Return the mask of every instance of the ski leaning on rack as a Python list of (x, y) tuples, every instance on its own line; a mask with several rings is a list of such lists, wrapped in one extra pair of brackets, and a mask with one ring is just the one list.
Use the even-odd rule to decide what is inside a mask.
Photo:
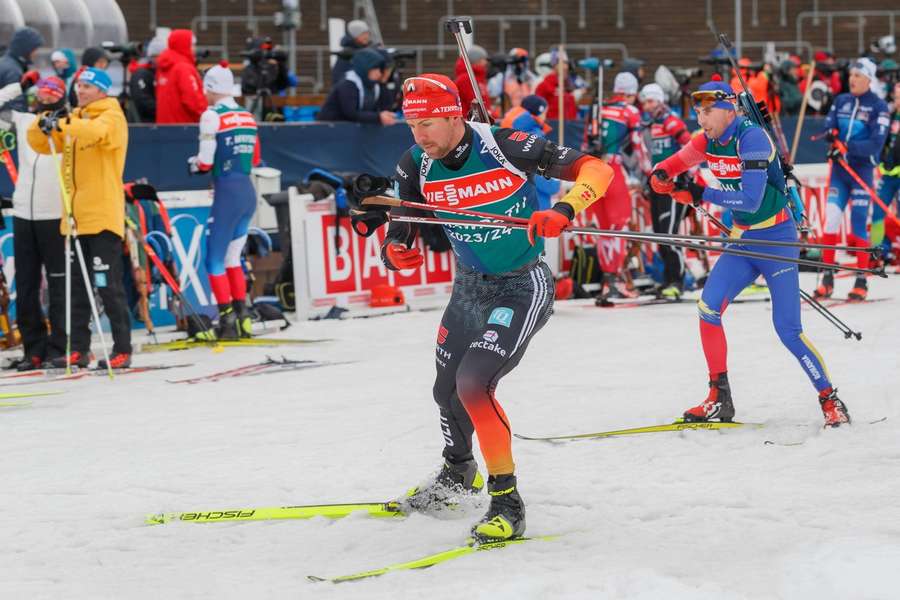
[(313, 344), (331, 341), (327, 339), (303, 339), (254, 337), (235, 340), (224, 340), (208, 341), (189, 339), (174, 340), (168, 342), (145, 344), (141, 345), (139, 351), (144, 352), (177, 351), (198, 348), (258, 347), (275, 347), (289, 345)]
[(740, 428), (761, 428), (766, 426), (762, 423), (728, 422), (709, 421), (705, 422), (691, 422), (677, 421), (670, 424), (657, 425), (616, 430), (587, 433), (555, 436), (537, 437), (514, 434), (515, 438), (531, 441), (545, 441), (549, 442), (581, 440), (633, 435), (650, 433), (673, 432), (691, 430), (722, 430)]
[(495, 550), (531, 542), (556, 540), (559, 536), (548, 535), (535, 537), (523, 537), (502, 541), (495, 542), (477, 543), (473, 538), (469, 538), (465, 544), (411, 561), (397, 563), (376, 569), (330, 578), (308, 575), (307, 579), (313, 582), (324, 582), (339, 583), (364, 579), (378, 576), (397, 571), (428, 568), (460, 557), (485, 551)]
[(400, 503), (395, 501), (382, 502), (334, 504), (304, 505), (277, 507), (253, 507), (210, 510), (200, 510), (183, 512), (158, 513), (145, 516), (145, 524), (156, 525), (177, 522), (199, 523), (282, 520), (302, 520), (320, 517), (338, 519), (357, 513), (365, 513), (369, 516), (379, 518), (404, 517), (408, 514), (403, 511)]
[(201, 376), (177, 380), (166, 380), (170, 383), (182, 383), (193, 384), (207, 382), (213, 382), (232, 378), (275, 373), (346, 364), (351, 361), (334, 362), (330, 361), (296, 360), (285, 358), (279, 360), (268, 357), (265, 362), (238, 367)]

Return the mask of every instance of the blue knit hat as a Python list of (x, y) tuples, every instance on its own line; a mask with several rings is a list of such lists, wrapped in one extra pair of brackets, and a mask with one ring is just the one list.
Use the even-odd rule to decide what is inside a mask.
[(713, 107), (731, 110), (736, 110), (736, 95), (732, 87), (728, 84), (722, 81), (712, 81), (701, 84), (697, 92), (719, 92), (722, 97), (712, 104)]
[(95, 86), (105, 93), (108, 93), (112, 84), (110, 77), (106, 71), (93, 67), (83, 70), (77, 81), (86, 83)]
[(542, 116), (548, 107), (547, 101), (542, 97), (535, 95), (529, 95), (524, 98), (521, 103), (522, 107), (534, 116)]

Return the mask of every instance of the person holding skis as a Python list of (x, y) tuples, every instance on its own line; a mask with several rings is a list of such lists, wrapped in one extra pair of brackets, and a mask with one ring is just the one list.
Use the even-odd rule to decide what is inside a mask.
[[(652, 165), (661, 162), (690, 142), (691, 136), (683, 120), (672, 112), (667, 105), (664, 92), (658, 84), (653, 83), (642, 87), (641, 96), (643, 111), (642, 124), (650, 139), (649, 149)], [(654, 232), (671, 234), (676, 233), (688, 207), (685, 203), (676, 202), (672, 195), (659, 195), (651, 189), (648, 198), (650, 202)], [(661, 243), (658, 247), (664, 265), (663, 280), (658, 291), (663, 297), (675, 300), (680, 298), (683, 290), (684, 260), (681, 249)], [(687, 174), (681, 174), (676, 183), (676, 193), (691, 194), (688, 188), (690, 184)]]
[(249, 225), (256, 208), (256, 193), (250, 178), (251, 169), (260, 162), (257, 125), (251, 113), (234, 101), (234, 77), (226, 62), (209, 69), (203, 79), (204, 92), (210, 105), (200, 118), (198, 154), (187, 159), (192, 174), (212, 173), (214, 198), (208, 223), (206, 265), (211, 287), (218, 306), (219, 318), (217, 327), (198, 334), (202, 339), (234, 339), (251, 336), (252, 322), (246, 303), (247, 286), (241, 262), (241, 253), (246, 243)]
[[(416, 143), (402, 156), (396, 168), (395, 189), (400, 199), (434, 205), (433, 215), (472, 220), (440, 210), (445, 207), (474, 208), (497, 215), (528, 218), (528, 230), (482, 228), (475, 226), (444, 225), (457, 261), (453, 292), (438, 329), (436, 352), (436, 378), (433, 389), (444, 440), (444, 464), (434, 479), (410, 491), (403, 504), (411, 510), (438, 510), (466, 492), (479, 493), (485, 485), (473, 455), (472, 436), (476, 432), (488, 473), (488, 492), (492, 500), (485, 516), (471, 528), (478, 541), (499, 541), (523, 535), (525, 528), (525, 507), (518, 488), (511, 446), (511, 425), (496, 396), (498, 382), (519, 364), (533, 336), (544, 326), (552, 312), (554, 281), (549, 268), (541, 259), (545, 237), (558, 237), (576, 214), (604, 195), (614, 174), (611, 168), (599, 159), (524, 132), (465, 120), (457, 86), (446, 76), (430, 73), (408, 78), (403, 84), (403, 111)], [(382, 246), (382, 261), (391, 270), (418, 269), (425, 260), (416, 242), (417, 225), (399, 221), (391, 223)], [(538, 175), (575, 181), (574, 187), (551, 208), (539, 211), (533, 181)], [(384, 207), (357, 204), (352, 220), (356, 233), (370, 236), (390, 218)], [(393, 208), (390, 216), (424, 214), (408, 208)]]
[[(876, 77), (877, 66), (870, 58), (860, 58), (851, 67), (849, 80), (850, 92), (837, 96), (826, 118), (825, 137), (831, 144), (828, 154), (830, 166), (830, 182), (822, 243), (837, 245), (845, 208), (849, 198), (851, 209), (851, 229), (847, 237), (848, 245), (865, 248), (870, 244), (867, 229), (871, 199), (867, 190), (855, 180), (854, 173), (871, 188), (873, 184), (874, 170), (886, 139), (890, 122), (888, 107), (870, 88)], [(815, 298), (827, 298), (832, 296), (834, 288), (834, 273), (827, 270), (815, 292)], [(848, 296), (850, 300), (866, 300), (868, 288), (865, 275), (859, 274)], [(869, 252), (856, 251), (857, 265), (861, 268), (868, 268)], [(823, 263), (835, 264), (835, 250), (824, 250)], [(852, 174), (842, 165), (841, 161), (845, 162)]]
[[(789, 208), (785, 179), (774, 144), (764, 129), (736, 112), (736, 95), (729, 84), (719, 81), (703, 83), (692, 98), (704, 134), (695, 137), (676, 153), (655, 166), (650, 183), (657, 194), (671, 194), (675, 187), (675, 177), (706, 160), (712, 173), (721, 182), (722, 189), (705, 188), (702, 200), (732, 209), (734, 223), (731, 235), (749, 243), (736, 243), (739, 248), (790, 258), (799, 257), (799, 248), (752, 245), (753, 239), (798, 241), (797, 227)], [(684, 419), (691, 422), (715, 419), (730, 422), (735, 414), (727, 372), (727, 345), (721, 316), (735, 296), (762, 274), (770, 288), (774, 326), (782, 342), (797, 359), (817, 391), (826, 426), (834, 427), (850, 423), (850, 416), (832, 383), (821, 356), (804, 335), (801, 322), (798, 266), (793, 263), (725, 254), (719, 258), (710, 274), (698, 304), (701, 340), (709, 371), (709, 393), (704, 401), (684, 412)]]

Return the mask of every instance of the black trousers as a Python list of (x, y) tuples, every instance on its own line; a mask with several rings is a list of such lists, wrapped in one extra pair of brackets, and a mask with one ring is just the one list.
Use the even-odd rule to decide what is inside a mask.
[(432, 394), (440, 410), (441, 429), (444, 439), (444, 458), (456, 463), (472, 459), (472, 433), (476, 433), (489, 474), (512, 474), (514, 467), (511, 450), (511, 432), (507, 418), (494, 393), (499, 380), (518, 365), (533, 335), (542, 328), (552, 313), (554, 282), (550, 269), (542, 262), (537, 262), (513, 272), (492, 276), (486, 276), (461, 266), (457, 267), (452, 295), (441, 321), (436, 346), (436, 378)]
[[(124, 287), (123, 239), (111, 231), (105, 230), (97, 234), (79, 235), (78, 239), (81, 245), (92, 286), (99, 293), (103, 309), (110, 322), (113, 340), (112, 354), (123, 353), (131, 353), (131, 319)], [(90, 350), (91, 335), (90, 323), (92, 316), (89, 300), (77, 256), (72, 247), (72, 350), (84, 353)]]
[[(686, 205), (675, 201), (670, 195), (657, 194), (651, 190), (649, 196), (654, 232), (671, 234), (676, 233), (687, 209)], [(659, 243), (658, 249), (664, 265), (663, 287), (674, 284), (681, 285), (683, 280), (684, 272), (684, 261), (682, 249)]]
[[(25, 358), (37, 357), (43, 360), (48, 360), (65, 354), (65, 238), (60, 233), (60, 219), (30, 220), (15, 217), (13, 221), (14, 247), (16, 270), (16, 303), (17, 323), (23, 339)], [(40, 296), (43, 269), (47, 272), (49, 304), (47, 313), (52, 331), (48, 334)]]

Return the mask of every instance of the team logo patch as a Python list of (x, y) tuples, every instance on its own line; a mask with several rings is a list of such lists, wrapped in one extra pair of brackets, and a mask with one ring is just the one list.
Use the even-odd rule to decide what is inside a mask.
[(505, 307), (496, 307), (491, 313), (487, 322), (489, 324), (495, 324), (504, 327), (510, 327), (514, 312), (512, 309)]
[(495, 343), (499, 339), (499, 335), (497, 331), (493, 330), (487, 330), (483, 335), (484, 340), (491, 343)]
[(445, 327), (441, 325), (439, 328), (437, 339), (437, 343), (442, 345), (446, 342), (449, 331)]
[(509, 135), (508, 139), (515, 142), (520, 142), (525, 140), (530, 136), (527, 133), (519, 131), (515, 131)]

